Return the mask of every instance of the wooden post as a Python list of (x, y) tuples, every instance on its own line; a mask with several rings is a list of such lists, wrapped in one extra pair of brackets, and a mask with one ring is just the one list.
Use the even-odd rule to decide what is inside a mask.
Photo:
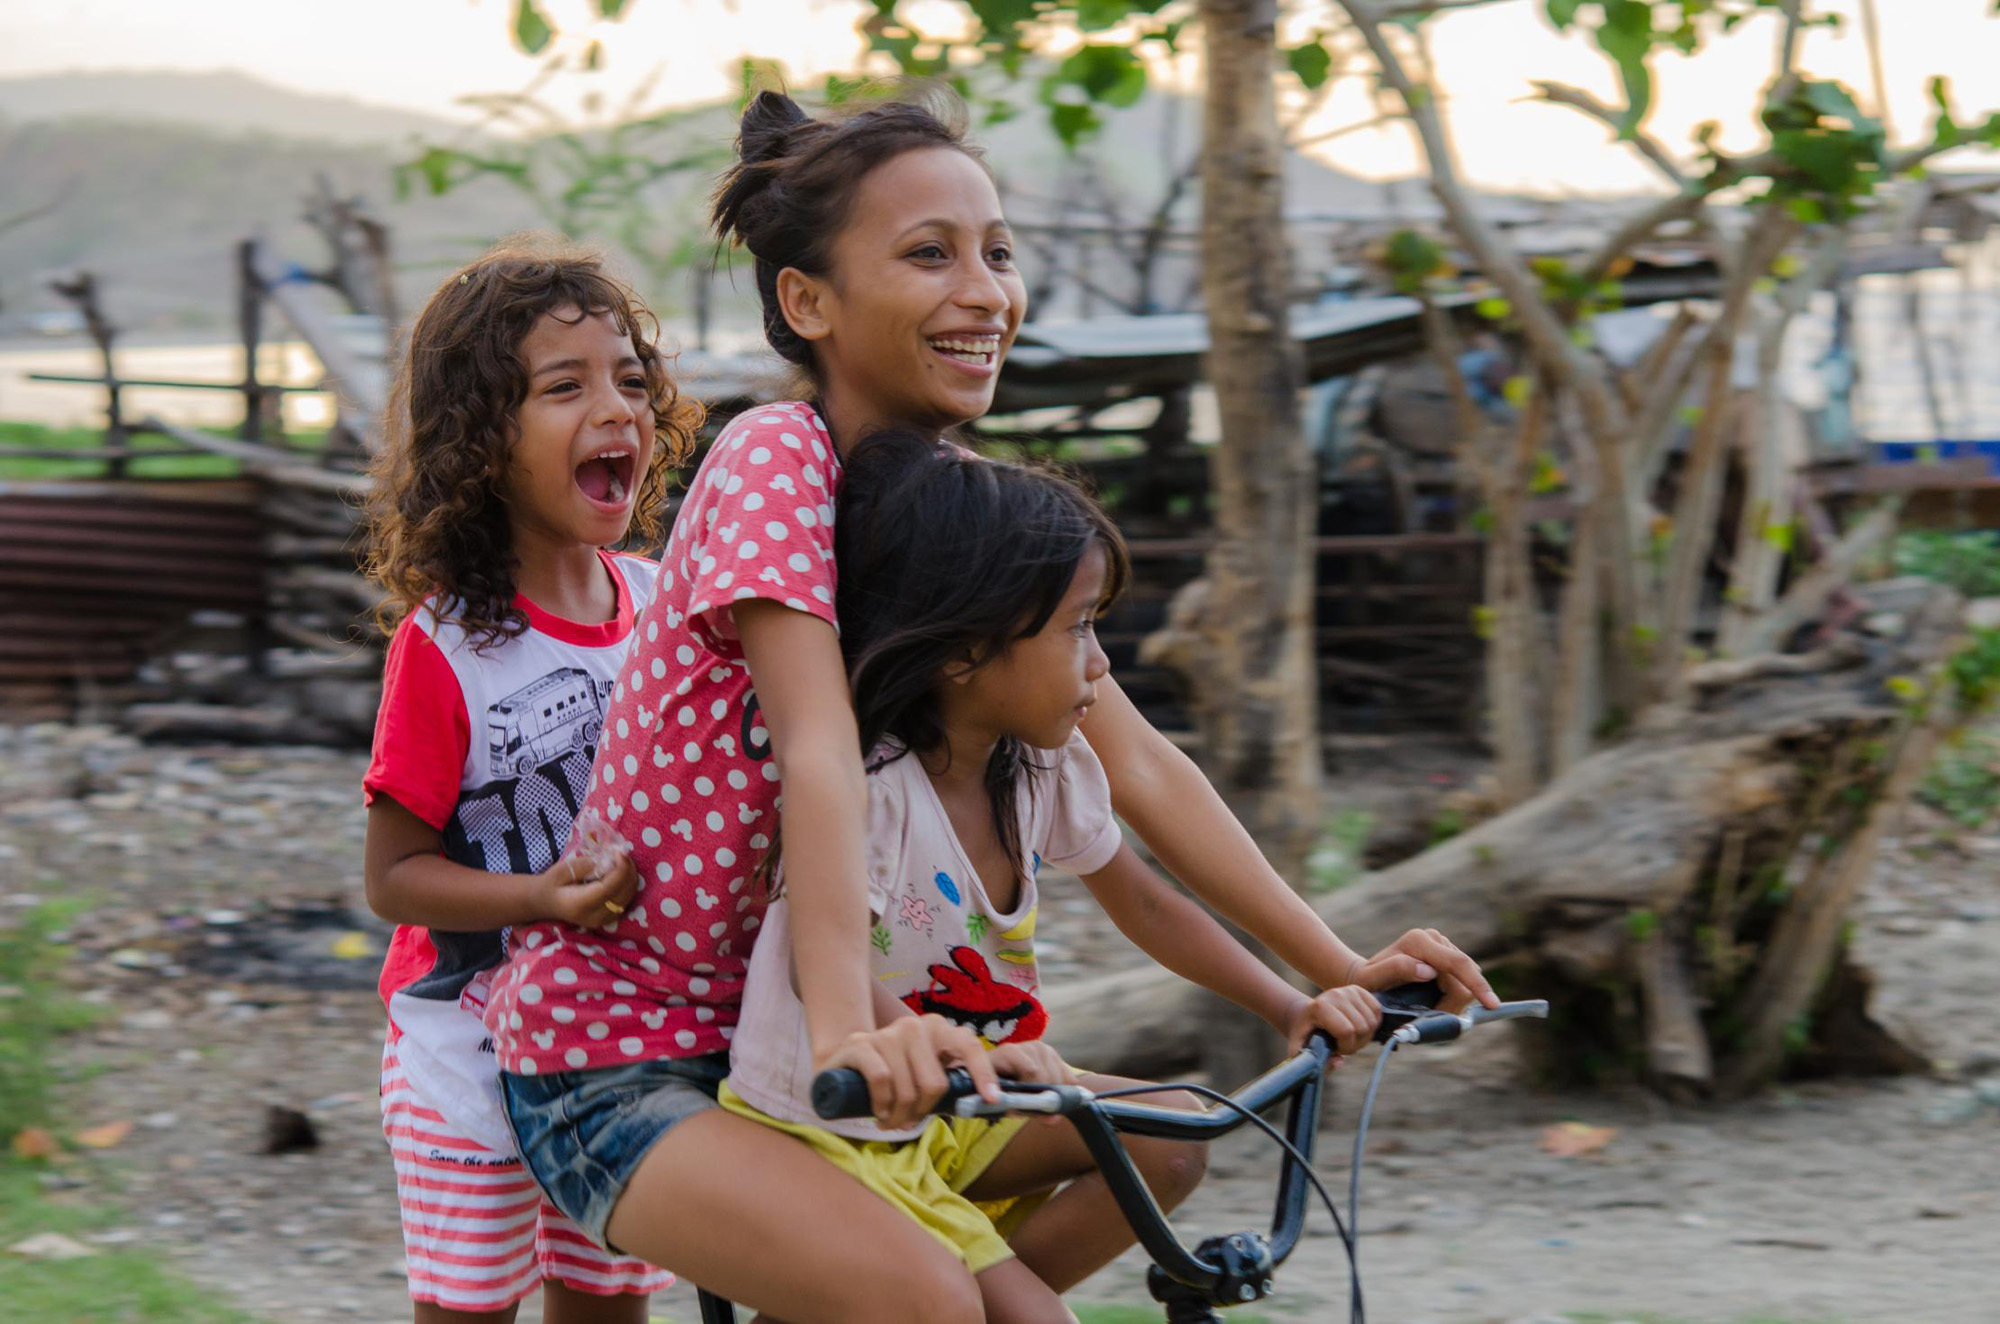
[(258, 378), (258, 353), (261, 340), (261, 322), (263, 298), (262, 284), (252, 264), (256, 241), (245, 239), (237, 245), (238, 298), (238, 321), (244, 352), (244, 379), (245, 417), (239, 431), (240, 438), (249, 442), (263, 441), (263, 424), (266, 410), (265, 391)]
[(69, 278), (51, 281), (50, 289), (76, 305), (84, 317), (89, 334), (100, 352), (107, 392), (107, 421), (105, 433), (105, 448), (110, 453), (107, 462), (108, 476), (113, 479), (126, 477), (130, 453), (130, 433), (122, 414), (121, 386), (116, 376), (113, 359), (113, 345), (117, 332), (104, 315), (98, 302), (94, 276), (88, 271), (79, 271)]

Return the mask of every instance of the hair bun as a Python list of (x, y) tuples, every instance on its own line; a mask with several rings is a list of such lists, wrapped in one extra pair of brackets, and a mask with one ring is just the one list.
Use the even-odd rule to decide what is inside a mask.
[(740, 122), (737, 149), (739, 159), (746, 163), (758, 163), (785, 156), (795, 129), (814, 122), (797, 103), (785, 93), (767, 90), (759, 93), (746, 106)]

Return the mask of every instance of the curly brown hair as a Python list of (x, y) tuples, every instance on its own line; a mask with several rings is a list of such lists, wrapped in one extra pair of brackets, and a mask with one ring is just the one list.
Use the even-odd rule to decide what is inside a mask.
[(517, 415), (530, 386), (519, 348), (543, 314), (564, 310), (610, 315), (642, 364), (654, 420), (655, 450), (637, 491), (629, 539), (655, 540), (665, 512), (668, 472), (691, 457), (704, 415), (700, 404), (681, 397), (657, 343), (658, 322), (629, 288), (608, 274), (599, 255), (549, 236), (520, 236), (503, 242), (444, 281), (415, 319), (388, 404), (384, 446), (372, 467), (366, 571), (390, 594), (376, 614), (385, 631), (434, 595), (439, 616), (459, 623), (479, 649), (525, 630), (527, 615), (515, 604), (517, 561), (500, 483), (519, 433)]

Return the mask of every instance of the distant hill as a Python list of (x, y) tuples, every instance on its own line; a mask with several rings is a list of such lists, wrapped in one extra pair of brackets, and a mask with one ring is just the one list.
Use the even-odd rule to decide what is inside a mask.
[[(309, 265), (322, 260), (319, 241), (298, 218), (301, 198), (321, 172), (344, 191), (362, 194), (392, 228), (405, 306), (413, 306), (445, 271), (499, 236), (539, 223), (535, 210), (520, 194), (491, 179), (440, 197), (393, 198), (390, 170), (413, 154), (415, 141), (452, 141), (462, 130), (443, 120), (343, 99), (293, 92), (238, 73), (178, 74), (141, 72), (0, 79), (0, 219), (61, 197), (58, 211), (0, 234), (0, 332), (12, 315), (61, 305), (45, 288), (50, 276), (82, 266), (97, 272), (110, 313), (125, 326), (227, 332), (233, 327), (232, 245), (251, 233), (263, 233), (291, 258)], [(1085, 154), (1119, 202), (1126, 223), (1143, 221), (1199, 140), (1200, 106), (1195, 98), (1158, 95), (1111, 117), (1107, 131)], [(987, 148), (1016, 221), (1053, 220), (1056, 199), (1077, 191), (1076, 170), (1048, 133), (1030, 84), (1023, 84), (1018, 118), (974, 133)], [(1287, 162), (1288, 205), (1295, 215), (1381, 213), (1389, 206), (1384, 188), (1295, 153)], [(696, 229), (708, 180), (682, 177), (658, 191), (659, 232), (669, 237)], [(677, 129), (683, 141), (726, 143), (735, 130), (732, 109), (719, 103), (688, 118)], [(754, 327), (752, 282), (718, 282), (718, 319)], [(1175, 225), (1189, 231), (1197, 224), (1199, 188), (1189, 187), (1175, 210)], [(1191, 288), (1188, 252), (1160, 282), (1177, 296)], [(1100, 282), (1120, 279), (1113, 271), (1082, 255)], [(1023, 245), (1031, 286), (1042, 258)], [(649, 295), (682, 304), (687, 285)], [(1082, 310), (1072, 298), (1056, 300), (1058, 316)], [(1429, 200), (1406, 188), (1402, 200), (1424, 210)]]
[(86, 117), (196, 127), (223, 134), (254, 134), (346, 144), (406, 145), (413, 137), (439, 138), (462, 128), (446, 118), (371, 104), (349, 98), (293, 91), (237, 71), (220, 70), (206, 73), (159, 71), (83, 71), (0, 79), (0, 118), (22, 123)]
[(79, 267), (96, 272), (107, 311), (127, 327), (230, 330), (234, 325), (234, 244), (261, 232), (291, 259), (310, 265), (324, 260), (323, 244), (299, 218), (302, 200), (322, 173), (342, 192), (362, 194), (392, 229), (405, 300), (417, 298), (450, 267), (500, 235), (534, 224), (534, 212), (503, 186), (486, 181), (441, 198), (393, 199), (390, 171), (398, 155), (380, 147), (226, 135), (173, 125), (83, 119), (29, 124), (0, 123), (0, 218), (60, 199), (54, 212), (0, 233), (0, 316), (62, 305), (46, 288), (48, 278)]

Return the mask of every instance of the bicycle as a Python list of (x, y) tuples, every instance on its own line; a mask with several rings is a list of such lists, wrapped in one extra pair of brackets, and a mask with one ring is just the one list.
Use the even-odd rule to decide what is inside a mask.
[[(1081, 1086), (1008, 1081), (994, 1105), (980, 1100), (963, 1070), (949, 1072), (950, 1086), (933, 1111), (943, 1115), (969, 1117), (1021, 1112), (1064, 1116), (1075, 1125), (1151, 1263), (1147, 1290), (1164, 1307), (1166, 1324), (1222, 1324), (1216, 1309), (1258, 1301), (1274, 1292), (1276, 1270), (1293, 1253), (1303, 1229), (1309, 1186), (1331, 1214), (1350, 1263), (1350, 1321), (1363, 1324), (1365, 1312), (1358, 1261), (1359, 1178), (1370, 1115), (1387, 1060), (1403, 1045), (1451, 1041), (1479, 1025), (1506, 1020), (1547, 1017), (1548, 1004), (1541, 1000), (1506, 1002), (1491, 1010), (1475, 1006), (1458, 1015), (1435, 1011), (1440, 989), (1433, 983), (1403, 986), (1378, 995), (1384, 1014), (1375, 1041), (1385, 1044), (1370, 1079), (1356, 1128), (1346, 1219), (1312, 1170), (1324, 1077), (1335, 1045), (1323, 1032), (1314, 1032), (1300, 1051), (1230, 1094), (1186, 1083), (1147, 1085), (1096, 1094)], [(1210, 1142), (1248, 1123), (1268, 1134), (1284, 1151), (1271, 1232), (1244, 1231), (1208, 1237), (1191, 1250), (1184, 1246), (1117, 1138), (1121, 1133)], [(826, 1120), (868, 1116), (871, 1106), (865, 1078), (849, 1068), (821, 1072), (812, 1086), (815, 1110)], [(1139, 1096), (1170, 1091), (1190, 1092), (1214, 1101), (1218, 1108), (1195, 1113), (1128, 1101)], [(701, 1324), (735, 1324), (733, 1304), (704, 1291), (699, 1293)], [(1282, 1134), (1258, 1114), (1290, 1100)]]

